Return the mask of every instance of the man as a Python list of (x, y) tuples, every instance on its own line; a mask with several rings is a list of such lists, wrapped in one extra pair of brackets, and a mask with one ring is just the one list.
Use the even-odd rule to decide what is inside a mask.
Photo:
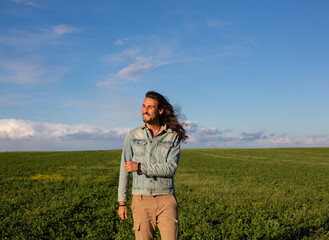
[(133, 216), (135, 236), (137, 240), (144, 239), (153, 239), (156, 225), (159, 227), (162, 240), (167, 240), (178, 239), (178, 221), (177, 204), (175, 196), (174, 181), (174, 177), (178, 164), (180, 156), (180, 142), (186, 140), (187, 136), (183, 127), (179, 122), (172, 106), (165, 97), (154, 91), (146, 92), (146, 97), (142, 106), (143, 125), (129, 132), (125, 139), (121, 162), (118, 192), (118, 202), (119, 200), (118, 214), (122, 220), (128, 219), (128, 212), (126, 204), (129, 185), (130, 172), (133, 174), (133, 180), (132, 193), (133, 195), (131, 208)]

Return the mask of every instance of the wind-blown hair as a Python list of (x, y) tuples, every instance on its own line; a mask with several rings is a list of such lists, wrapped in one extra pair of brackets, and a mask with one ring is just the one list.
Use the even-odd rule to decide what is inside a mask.
[(172, 131), (176, 132), (179, 136), (181, 141), (183, 142), (188, 139), (188, 136), (186, 135), (186, 131), (183, 126), (184, 125), (180, 123), (177, 116), (181, 116), (179, 107), (174, 109), (172, 105), (170, 104), (168, 99), (162, 95), (154, 91), (150, 91), (146, 93), (145, 97), (154, 99), (158, 101), (158, 109), (164, 109), (162, 114), (160, 116), (160, 124), (162, 125), (166, 124)]

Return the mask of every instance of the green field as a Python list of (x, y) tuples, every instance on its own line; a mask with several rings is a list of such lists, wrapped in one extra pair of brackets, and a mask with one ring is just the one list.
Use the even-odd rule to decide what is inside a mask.
[[(180, 239), (329, 239), (329, 148), (284, 148), (280, 149), (183, 149), (178, 170), (175, 176), (176, 195), (179, 205)], [(117, 212), (117, 189), (121, 151), (48, 152), (22, 152), (0, 153), (0, 205), (0, 239), (133, 239), (132, 218), (125, 222), (118, 219)]]

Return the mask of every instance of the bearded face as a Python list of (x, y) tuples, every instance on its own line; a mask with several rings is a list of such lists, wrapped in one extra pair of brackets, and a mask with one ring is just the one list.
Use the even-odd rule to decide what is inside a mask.
[(155, 99), (151, 98), (146, 98), (142, 106), (142, 112), (143, 120), (145, 123), (152, 124), (159, 122), (159, 118), (163, 111), (163, 109), (159, 109), (158, 106), (159, 102)]

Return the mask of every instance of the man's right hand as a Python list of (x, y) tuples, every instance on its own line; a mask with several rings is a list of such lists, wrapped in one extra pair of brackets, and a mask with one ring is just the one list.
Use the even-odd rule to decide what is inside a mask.
[(119, 206), (118, 209), (118, 214), (122, 220), (127, 220), (128, 218), (128, 211), (127, 206)]

